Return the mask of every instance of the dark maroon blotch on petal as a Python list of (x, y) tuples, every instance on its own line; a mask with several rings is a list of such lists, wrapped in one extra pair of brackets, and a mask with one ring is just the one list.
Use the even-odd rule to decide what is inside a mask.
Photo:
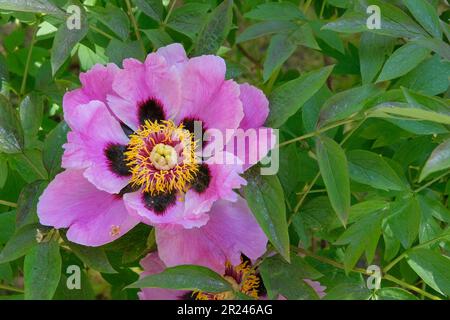
[(124, 153), (128, 147), (123, 145), (117, 144), (111, 144), (106, 147), (104, 152), (108, 160), (109, 167), (111, 171), (120, 176), (130, 176), (130, 168), (127, 166)]
[(138, 105), (138, 116), (139, 122), (141, 125), (145, 123), (146, 120), (151, 121), (158, 121), (165, 120), (165, 114), (161, 102), (154, 98), (151, 98), (146, 101)]
[(175, 191), (171, 191), (173, 192), (155, 194), (154, 196), (149, 193), (145, 192), (143, 194), (143, 200), (146, 208), (154, 212), (158, 215), (163, 215), (167, 209), (171, 206), (175, 204), (176, 200), (176, 195)]
[(195, 126), (195, 122), (198, 121), (202, 123), (202, 128), (201, 137), (195, 137), (194, 135), (194, 139), (200, 140), (202, 143), (202, 147), (205, 147), (207, 141), (203, 141), (203, 138), (206, 131), (206, 129), (203, 122), (201, 120), (193, 118), (184, 118), (182, 122), (185, 129), (189, 131), (191, 134), (195, 134), (194, 130)]
[(204, 164), (199, 165), (199, 170), (195, 179), (193, 183), (192, 182), (192, 187), (195, 191), (199, 193), (203, 193), (208, 187), (211, 181), (211, 173), (207, 164), (203, 163)]

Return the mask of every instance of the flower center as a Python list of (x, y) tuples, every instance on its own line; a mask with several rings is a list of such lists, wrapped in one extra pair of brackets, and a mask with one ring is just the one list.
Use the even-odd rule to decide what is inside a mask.
[(168, 170), (174, 168), (178, 161), (178, 156), (176, 151), (174, 147), (160, 143), (154, 146), (150, 154), (150, 159), (155, 168), (162, 170)]
[(136, 186), (143, 187), (142, 191), (153, 195), (175, 191), (186, 192), (197, 175), (199, 169), (195, 157), (195, 150), (196, 144), (192, 134), (187, 130), (184, 129), (181, 123), (178, 127), (171, 121), (164, 121), (146, 121), (135, 133), (130, 136), (130, 141), (124, 154), (127, 165), (130, 169), (132, 175), (131, 179), (131, 183)]

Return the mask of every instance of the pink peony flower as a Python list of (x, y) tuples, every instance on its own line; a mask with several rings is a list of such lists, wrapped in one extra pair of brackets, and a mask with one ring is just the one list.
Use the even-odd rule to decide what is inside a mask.
[[(242, 252), (251, 258), (256, 258), (264, 252), (267, 239), (257, 224), (243, 199), (234, 191), (246, 183), (240, 175), (253, 163), (248, 160), (254, 150), (229, 145), (238, 135), (226, 135), (227, 130), (233, 133), (238, 129), (260, 129), (268, 114), (268, 101), (260, 90), (247, 84), (240, 85), (233, 81), (225, 79), (225, 62), (219, 57), (210, 55), (188, 59), (182, 45), (173, 44), (148, 55), (144, 63), (134, 59), (123, 60), (123, 70), (111, 63), (106, 66), (96, 65), (88, 72), (80, 75), (81, 88), (66, 93), (63, 100), (64, 118), (70, 128), (61, 166), (66, 170), (55, 177), (41, 197), (37, 208), (41, 224), (61, 228), (68, 228), (67, 237), (74, 242), (89, 246), (98, 246), (115, 240), (141, 222), (155, 226), (160, 255), (165, 264), (205, 263), (212, 254), (221, 257), (210, 261), (236, 261)], [(225, 138), (222, 149), (213, 151), (216, 157), (233, 161), (218, 164), (212, 157), (200, 162), (195, 152), (199, 145), (210, 145), (198, 140), (194, 135), (196, 121), (201, 121), (203, 132), (212, 129), (221, 132)], [(267, 153), (273, 143), (258, 144), (258, 160)]]

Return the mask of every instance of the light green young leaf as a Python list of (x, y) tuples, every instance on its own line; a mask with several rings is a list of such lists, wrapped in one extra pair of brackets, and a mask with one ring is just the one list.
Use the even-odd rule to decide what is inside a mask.
[(440, 144), (432, 153), (425, 164), (422, 170), (419, 181), (423, 180), (431, 174), (435, 172), (441, 171), (450, 168), (450, 139), (447, 140)]
[(298, 8), (297, 6), (289, 2), (280, 2), (282, 3), (274, 2), (269, 3), (265, 3), (258, 6), (244, 15), (247, 18), (255, 20), (287, 21), (305, 20), (305, 16), (303, 14)]

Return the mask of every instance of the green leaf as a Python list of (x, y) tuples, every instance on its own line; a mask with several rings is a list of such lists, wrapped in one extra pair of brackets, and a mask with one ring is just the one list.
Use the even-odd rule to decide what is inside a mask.
[(5, 10), (20, 11), (38, 13), (42, 13), (54, 15), (59, 16), (63, 16), (66, 14), (62, 10), (55, 6), (51, 1), (47, 0), (13, 0), (15, 1), (7, 0), (0, 0), (0, 9)]
[(24, 262), (24, 277), (25, 299), (28, 300), (51, 300), (58, 286), (61, 275), (61, 268), (62, 262), (58, 244), (56, 240), (51, 240), (49, 241), (40, 243), (31, 250), (26, 256)]
[(276, 249), (285, 259), (289, 259), (289, 239), (288, 228), (286, 218), (286, 209), (284, 203), (284, 195), (282, 187), (278, 179), (275, 175), (271, 176), (267, 175), (260, 175), (259, 166), (255, 166), (246, 172), (245, 176), (247, 183), (243, 190), (248, 204), (260, 226)]
[(447, 60), (450, 60), (450, 45), (449, 45), (440, 39), (428, 38), (425, 38), (421, 39), (416, 39), (414, 42), (419, 45), (423, 47), (433, 51), (439, 55), (443, 58)]
[(46, 181), (36, 181), (24, 187), (21, 192), (17, 203), (16, 224), (17, 229), (19, 229), (26, 225), (38, 223), (37, 208), (37, 204), (40, 196), (47, 185)]
[(4, 187), (8, 177), (8, 166), (7, 159), (3, 157), (0, 156), (0, 189), (2, 189)]
[(382, 288), (376, 291), (375, 294), (377, 300), (419, 300), (418, 298), (409, 292), (401, 288), (393, 287), (385, 287), (387, 288)]
[(333, 121), (342, 120), (363, 109), (365, 104), (368, 99), (380, 91), (373, 85), (371, 84), (350, 89), (336, 94), (329, 98), (324, 104), (321, 110), (319, 118), (319, 125), (322, 126)]
[(130, 22), (127, 15), (124, 11), (113, 5), (108, 2), (105, 8), (97, 6), (90, 8), (93, 16), (106, 26), (112, 31), (122, 40), (126, 40), (129, 36), (130, 28)]
[(278, 128), (282, 125), (303, 106), (305, 102), (309, 100), (325, 83), (332, 71), (334, 66), (328, 66), (305, 74), (296, 79), (290, 81), (273, 90), (269, 97), (270, 105), (270, 112), (266, 124), (268, 127)]
[(232, 26), (233, 12), (232, 10), (233, 6), (233, 0), (224, 0), (218, 7), (214, 9), (208, 17), (205, 23), (200, 31), (194, 46), (194, 55), (197, 56), (205, 54), (216, 54), (218, 50), (226, 38)]
[(349, 281), (341, 283), (328, 290), (326, 296), (323, 298), (326, 300), (368, 300), (371, 294), (371, 292), (367, 287), (366, 283), (363, 281), (356, 281), (352, 280), (354, 281)]
[(381, 232), (381, 224), (384, 217), (384, 212), (377, 211), (367, 215), (362, 218), (349, 227), (338, 239), (335, 243), (337, 245), (342, 245), (349, 244), (345, 252), (344, 261), (345, 270), (348, 272), (354, 267), (365, 250), (367, 262), (370, 264), (373, 260)]
[(199, 31), (201, 26), (204, 24), (207, 16), (207, 12), (211, 6), (201, 3), (188, 3), (174, 10), (173, 11), (168, 22), (168, 27), (178, 32), (182, 33), (186, 35), (192, 39), (195, 39), (195, 37)]
[(331, 204), (343, 225), (345, 225), (347, 220), (350, 209), (350, 185), (347, 159), (344, 152), (340, 146), (333, 140), (325, 136), (322, 136), (316, 140), (317, 157), (321, 174), (325, 184)]
[(31, 139), (35, 139), (36, 137), (42, 122), (44, 109), (43, 100), (42, 96), (35, 93), (31, 93), (24, 98), (21, 103), (19, 108), (19, 112), (21, 123), (25, 137), (26, 141), (31, 141)]
[(270, 3), (261, 4), (254, 9), (246, 13), (244, 17), (255, 20), (288, 21), (305, 20), (305, 17), (298, 7), (292, 3), (288, 2), (275, 3)]
[(10, 262), (19, 258), (27, 253), (31, 248), (37, 244), (36, 238), (38, 230), (38, 225), (28, 225), (16, 231), (6, 244), (2, 251), (0, 253), (0, 263)]
[(218, 292), (231, 291), (232, 289), (231, 285), (223, 277), (211, 270), (205, 267), (193, 265), (182, 265), (169, 268), (160, 273), (147, 276), (128, 286), (128, 288), (161, 288), (181, 290), (198, 290), (213, 293)]
[(39, 150), (35, 149), (29, 149), (31, 150), (26, 150), (21, 153), (15, 154), (9, 157), (9, 161), (11, 168), (15, 169), (25, 181), (29, 183), (33, 182), (37, 180), (46, 180), (48, 176), (45, 168), (42, 161), (42, 154)]
[(238, 36), (235, 43), (240, 43), (275, 33), (285, 33), (292, 32), (298, 29), (298, 25), (292, 22), (288, 21), (266, 21), (258, 23), (252, 25), (246, 29), (240, 34)]
[(420, 177), (419, 182), (422, 181), (432, 173), (436, 172), (450, 168), (450, 138), (441, 143), (436, 149), (434, 149), (432, 153), (426, 162), (422, 170)]
[(103, 249), (98, 247), (90, 247), (79, 245), (69, 241), (66, 241), (72, 251), (88, 266), (102, 273), (117, 273), (111, 265)]
[(279, 34), (272, 37), (269, 45), (264, 63), (263, 80), (267, 81), (277, 69), (281, 67), (286, 60), (292, 55), (297, 47), (291, 36), (284, 34)]
[(442, 31), (440, 27), (440, 22), (439, 18), (437, 14), (437, 10), (427, 1), (407, 0), (403, 0), (403, 2), (412, 14), (417, 21), (421, 24), (424, 29), (434, 37), (441, 39), (442, 37)]
[(302, 258), (296, 255), (291, 255), (291, 263), (288, 263), (279, 256), (275, 256), (265, 259), (259, 267), (264, 284), (268, 292), (269, 299), (276, 299), (280, 294), (290, 300), (314, 300), (319, 298), (317, 294), (312, 287), (307, 284), (303, 279), (317, 279), (322, 275), (312, 267)]
[(150, 29), (148, 30), (142, 30), (145, 34), (152, 44), (154, 48), (158, 48), (169, 45), (169, 44), (173, 43), (173, 40), (168, 33), (163, 30), (159, 29)]
[(349, 163), (349, 171), (351, 179), (360, 183), (366, 184), (378, 189), (389, 190), (404, 190), (406, 187), (393, 169), (384, 160), (382, 156), (365, 150), (352, 150), (346, 155)]
[(0, 216), (0, 246), (8, 242), (8, 241), (14, 233), (15, 229), (15, 211), (9, 211), (11, 212), (1, 213)]
[(407, 261), (409, 265), (424, 281), (428, 285), (435, 290), (445, 295), (450, 296), (450, 274), (448, 271), (450, 267), (450, 259), (447, 257), (428, 249), (415, 249), (407, 254)]
[(162, 21), (163, 14), (164, 10), (163, 4), (161, 0), (134, 0), (135, 3), (138, 8), (148, 16), (152, 18), (157, 21)]
[(404, 248), (409, 248), (417, 238), (419, 230), (421, 218), (421, 214), (419, 202), (415, 197), (409, 196), (409, 197), (397, 199), (391, 206), (391, 214), (386, 220), (393, 232), (395, 237), (399, 240)]
[(387, 55), (391, 55), (393, 44), (393, 38), (368, 32), (364, 32), (361, 37), (359, 53), (360, 53), (360, 65), (361, 73), (363, 84), (367, 84), (372, 82), (381, 69), (383, 65)]
[(106, 49), (105, 53), (109, 58), (110, 62), (114, 63), (120, 66), (125, 58), (135, 58), (139, 60), (144, 60), (144, 53), (138, 41), (124, 42), (114, 39), (112, 39), (108, 45)]
[(424, 120), (449, 125), (450, 123), (450, 115), (435, 112), (417, 108), (413, 108), (394, 106), (382, 106), (377, 107), (370, 112), (368, 115), (374, 117), (389, 118), (393, 116), (399, 116), (408, 119)]
[[(51, 51), (51, 60), (52, 72), (54, 76), (59, 69), (69, 57), (73, 48), (79, 42), (85, 37), (88, 31), (88, 22), (85, 10), (81, 5), (79, 5), (81, 16), (80, 27), (79, 29), (75, 28), (71, 30), (68, 28), (68, 24), (65, 20), (59, 27), (57, 32), (56, 32)], [(77, 4), (76, 1), (72, 3)]]
[(16, 153), (21, 151), (24, 145), (23, 131), (20, 123), (18, 114), (6, 98), (2, 95), (0, 95), (0, 152), (11, 153)]
[(69, 127), (63, 120), (48, 134), (44, 142), (43, 152), (42, 153), (43, 163), (46, 169), (49, 174), (49, 178), (52, 178), (61, 171), (61, 161), (64, 150), (62, 147), (67, 141), (67, 134), (69, 131)]
[(395, 51), (388, 59), (382, 70), (377, 82), (385, 81), (400, 77), (406, 74), (412, 70), (420, 64), (430, 53), (428, 49), (415, 43), (411, 42), (404, 45)]

